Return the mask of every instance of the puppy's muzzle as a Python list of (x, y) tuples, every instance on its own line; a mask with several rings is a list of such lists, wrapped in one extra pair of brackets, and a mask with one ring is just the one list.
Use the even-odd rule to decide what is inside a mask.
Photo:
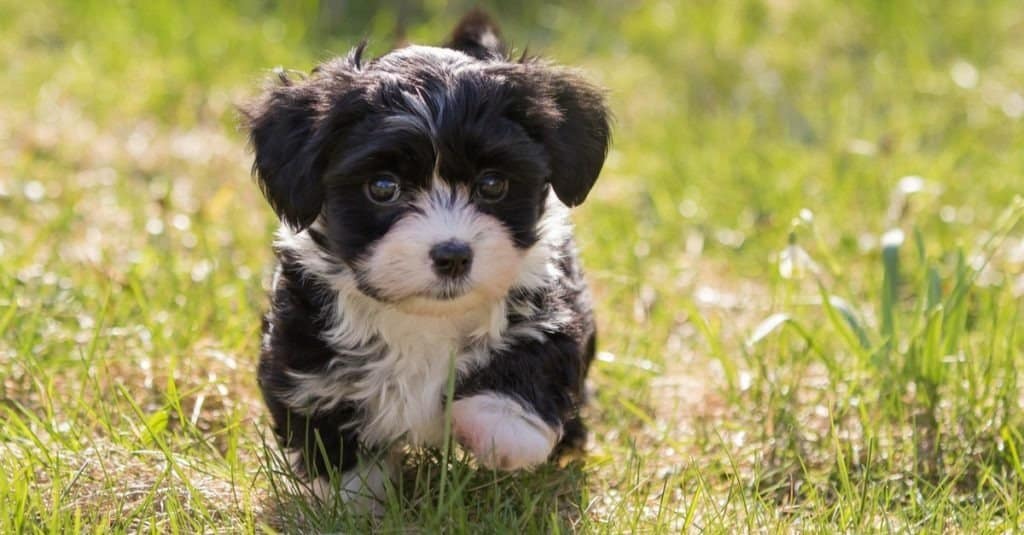
[(472, 263), (473, 252), (469, 244), (456, 240), (449, 240), (433, 246), (428, 254), (433, 262), (433, 270), (440, 277), (453, 279), (461, 277), (469, 273)]

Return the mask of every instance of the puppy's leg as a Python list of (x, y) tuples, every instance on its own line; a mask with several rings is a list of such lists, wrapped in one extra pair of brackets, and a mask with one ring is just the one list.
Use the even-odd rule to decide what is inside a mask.
[(332, 500), (336, 497), (366, 510), (373, 510), (384, 494), (386, 480), (392, 474), (390, 457), (379, 460), (375, 450), (363, 444), (359, 435), (361, 419), (358, 409), (344, 399), (344, 377), (330, 376), (326, 370), (338, 354), (322, 340), (321, 334), (327, 327), (324, 310), (330, 310), (333, 305), (329, 293), (312, 277), (304, 276), (298, 265), (283, 262), (275, 281), (271, 310), (264, 325), (263, 349), (258, 370), (259, 383), (281, 445), (291, 451), (292, 469), (304, 480), (301, 487), (322, 500)]
[(461, 398), (454, 402), (452, 409), (454, 435), (459, 442), (473, 453), (478, 463), (484, 467), (505, 470), (515, 470), (534, 466), (546, 460), (561, 437), (561, 426), (546, 422), (530, 408), (528, 403), (503, 393), (488, 391)]
[(402, 455), (399, 447), (382, 451), (362, 451), (357, 455), (358, 459), (355, 465), (338, 474), (336, 478), (318, 477), (311, 482), (312, 494), (322, 502), (329, 504), (339, 500), (353, 511), (372, 514), (378, 516), (382, 515), (387, 498), (387, 486), (389, 481), (393, 481), (400, 468)]
[(288, 422), (274, 426), (283, 445), (290, 450), (289, 457), (292, 471), (304, 481), (295, 489), (302, 493), (308, 493), (323, 503), (345, 503), (355, 511), (376, 514), (382, 514), (382, 505), (387, 497), (387, 483), (396, 473), (401, 461), (401, 452), (398, 448), (387, 449), (369, 448), (360, 444), (356, 432), (344, 430), (342, 411), (306, 417), (288, 411)]
[(272, 417), (275, 431), (281, 445), (288, 451), (292, 469), (296, 475), (309, 483), (313, 494), (320, 495), (318, 488), (330, 479), (333, 474), (343, 474), (357, 467), (359, 446), (357, 433), (342, 430), (350, 420), (351, 415), (345, 410), (336, 410), (307, 415), (301, 413), (288, 407), (280, 399), (265, 391), (264, 395)]
[(542, 341), (531, 338), (512, 343), (507, 349), (494, 353), (489, 364), (466, 377), (458, 384), (452, 410), (454, 436), (461, 444), (472, 452), (479, 463), (486, 467), (507, 470), (530, 468), (548, 459), (567, 431), (573, 434), (573, 441), (580, 441), (585, 432), (578, 418), (582, 382), (586, 367), (582, 348), (576, 340), (562, 333), (552, 333)]

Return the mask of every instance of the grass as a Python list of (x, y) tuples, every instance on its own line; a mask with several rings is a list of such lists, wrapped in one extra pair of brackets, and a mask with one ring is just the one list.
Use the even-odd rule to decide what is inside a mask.
[(498, 532), (1012, 532), (1024, 523), (1024, 419), (1018, 370), (1024, 362), (1024, 206), (1018, 195), (1024, 188), (1024, 95), (1024, 10), (1015, 2), (810, 1), (644, 2), (496, 3), (513, 41), (580, 67), (609, 88), (617, 118), (615, 147), (591, 200), (577, 211), (578, 233), (600, 314), (601, 356), (593, 372), (592, 443), (584, 461), (512, 475), (473, 471), (457, 452), (421, 452), (391, 494), (386, 515), (377, 521), (289, 497), (254, 381), (259, 322), (271, 261), (269, 242), (275, 223), (249, 176), (249, 155), (233, 109), (276, 64), (302, 70), (370, 35), (372, 52), (385, 52), (399, 27), (411, 41), (435, 42), (469, 3), (405, 2), (370, 11), (341, 2), (270, 7), (262, 2), (47, 2), (35, 5), (0, 0), (0, 243), (0, 532), (397, 531)]

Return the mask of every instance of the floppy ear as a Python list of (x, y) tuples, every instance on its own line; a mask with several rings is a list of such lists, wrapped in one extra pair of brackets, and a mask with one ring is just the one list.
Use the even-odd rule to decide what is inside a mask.
[(250, 139), (255, 155), (253, 171), (267, 200), (282, 221), (297, 229), (308, 227), (319, 215), (323, 199), (323, 186), (315, 165), (319, 152), (312, 144), (316, 123), (317, 93), (310, 83), (304, 82), (294, 85), (282, 73), (280, 85), (268, 89), (261, 98), (242, 109), (250, 134)]
[(544, 73), (558, 117), (554, 124), (548, 126), (544, 141), (550, 156), (551, 173), (549, 181), (559, 199), (568, 206), (576, 206), (583, 202), (597, 179), (605, 160), (610, 141), (609, 113), (606, 107), (602, 91), (572, 71), (564, 69), (548, 68)]
[(507, 53), (507, 48), (501, 38), (501, 32), (496, 22), (485, 12), (478, 8), (474, 8), (463, 17), (454, 29), (445, 47), (461, 51), (475, 58), (483, 60), (504, 58)]
[(291, 81), (283, 72), (279, 72), (277, 84), (266, 90), (262, 96), (241, 109), (255, 154), (253, 170), (266, 199), (283, 222), (298, 230), (304, 229), (314, 222), (320, 213), (324, 198), (323, 174), (327, 155), (341, 140), (347, 128), (366, 115), (367, 105), (357, 82), (364, 42), (346, 57), (330, 61), (315, 68), (309, 78), (296, 82)]

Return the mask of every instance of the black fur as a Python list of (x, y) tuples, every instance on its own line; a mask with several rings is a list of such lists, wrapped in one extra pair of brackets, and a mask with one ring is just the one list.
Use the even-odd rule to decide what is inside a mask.
[[(403, 193), (427, 195), (435, 173), (453, 186), (471, 188), (482, 172), (495, 173), (508, 180), (508, 194), (498, 203), (475, 201), (475, 210), (499, 220), (521, 252), (537, 245), (549, 187), (568, 207), (582, 203), (596, 180), (607, 152), (610, 132), (602, 93), (574, 72), (534, 59), (510, 61), (496, 26), (483, 12), (472, 12), (456, 27), (445, 49), (409, 48), (365, 62), (361, 46), (346, 57), (321, 64), (305, 80), (282, 79), (243, 110), (255, 153), (254, 171), (266, 198), (283, 223), (312, 239), (316, 251), (278, 248), (279, 267), (264, 330), (259, 381), (281, 443), (304, 453), (304, 470), (315, 476), (330, 468), (350, 469), (356, 462), (356, 451), (387, 446), (365, 443), (359, 431), (366, 415), (358, 404), (342, 402), (307, 410), (289, 401), (299, 388), (294, 375), (334, 373), (339, 381), (358, 381), (360, 367), (383, 353), (387, 342), (373, 337), (352, 348), (326, 343), (323, 334), (350, 312), (339, 309), (339, 290), (328, 279), (350, 274), (360, 294), (387, 306), (389, 289), (374, 286), (363, 262), (394, 226), (420, 208), (409, 202), (382, 207), (365, 199), (364, 184), (380, 176), (399, 177)], [(552, 426), (564, 429), (560, 447), (579, 446), (586, 433), (579, 415), (585, 377), (594, 353), (594, 318), (571, 236), (554, 247), (556, 274), (545, 287), (512, 287), (506, 297), (509, 334), (523, 328), (538, 335), (509, 336), (506, 344), (494, 349), (487, 365), (458, 377), (455, 399), (490, 390), (516, 399)], [(329, 268), (309, 269), (313, 257)], [(479, 342), (466, 339), (467, 348)]]

